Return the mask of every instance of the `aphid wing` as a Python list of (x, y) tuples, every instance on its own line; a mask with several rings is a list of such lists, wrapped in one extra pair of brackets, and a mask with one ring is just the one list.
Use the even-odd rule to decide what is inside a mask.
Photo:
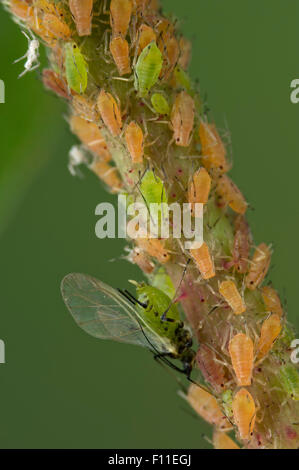
[(167, 349), (160, 338), (152, 332), (138, 315), (135, 309), (118, 291), (98, 280), (90, 276), (76, 273), (73, 273), (66, 276), (62, 281), (61, 288), (63, 298), (66, 305), (77, 324), (86, 332), (92, 336), (102, 339), (111, 339), (119, 342), (123, 342), (138, 345), (145, 347), (150, 347), (149, 341), (159, 352), (163, 352)]

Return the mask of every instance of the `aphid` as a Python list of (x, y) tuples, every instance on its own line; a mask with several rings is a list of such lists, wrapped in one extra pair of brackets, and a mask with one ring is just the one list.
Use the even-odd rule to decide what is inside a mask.
[(26, 61), (24, 65), (24, 71), (17, 77), (20, 78), (26, 74), (27, 72), (32, 71), (38, 68), (40, 64), (38, 60), (39, 56), (39, 41), (34, 37), (32, 33), (31, 34), (31, 38), (27, 35), (25, 31), (21, 31), (27, 39), (28, 41), (28, 49), (25, 55), (14, 61), (14, 63), (16, 63), (26, 58)]
[(198, 268), (204, 280), (205, 279), (209, 279), (214, 277), (215, 275), (215, 270), (213, 261), (211, 257), (209, 249), (207, 244), (204, 242), (200, 248), (192, 249), (190, 249), (190, 252), (195, 261)]
[(166, 248), (164, 246), (164, 242), (165, 241), (154, 238), (137, 238), (136, 241), (137, 245), (149, 255), (157, 259), (157, 260), (163, 264), (169, 261), (170, 257), (170, 255)]
[(151, 274), (153, 271), (155, 266), (147, 255), (141, 250), (137, 247), (135, 247), (132, 252), (131, 257), (132, 263), (137, 264), (142, 271), (147, 274)]
[(211, 187), (211, 178), (205, 168), (201, 168), (193, 174), (191, 182), (189, 183), (188, 192), (188, 201), (191, 205), (191, 214), (194, 215), (195, 213), (195, 204), (207, 204), (209, 196)]
[(125, 133), (125, 137), (126, 143), (132, 159), (132, 163), (142, 163), (143, 159), (144, 149), (144, 139), (143, 132), (141, 128), (135, 121), (131, 121), (129, 125), (126, 128)]
[(241, 439), (245, 440), (249, 440), (253, 432), (255, 422), (256, 414), (256, 409), (254, 401), (250, 393), (244, 388), (243, 388), (238, 391), (234, 397), (232, 406), (233, 410), (234, 419), (238, 429)]
[(160, 49), (163, 55), (164, 55), (163, 66), (160, 76), (164, 78), (162, 79), (168, 80), (176, 65), (178, 61), (180, 52), (179, 49), (179, 45), (175, 37), (176, 36), (171, 36), (167, 41), (166, 43), (162, 43), (162, 47)]
[(92, 20), (93, 0), (69, 0), (69, 7), (74, 19), (76, 26), (77, 31), (79, 36), (87, 36), (91, 34), (92, 24)]
[(77, 94), (73, 96), (72, 103), (72, 107), (74, 111), (75, 112), (73, 113), (78, 115), (84, 119), (93, 122), (98, 121), (99, 117), (99, 115), (96, 109), (96, 107), (93, 101), (89, 101), (86, 97), (78, 94)]
[(54, 14), (45, 14), (43, 17), (42, 23), (45, 28), (56, 38), (67, 40), (71, 35), (72, 34), (70, 29), (67, 24), (63, 22), (61, 18), (59, 18)]
[(271, 251), (269, 247), (265, 243), (261, 243), (256, 249), (251, 262), (250, 265), (249, 271), (246, 277), (246, 287), (251, 290), (255, 290), (263, 281), (268, 271), (270, 265), (271, 259)]
[(139, 29), (138, 50), (138, 56), (142, 52), (144, 48), (150, 44), (151, 42), (156, 41), (156, 35), (153, 29), (149, 26), (145, 24), (142, 24)]
[(131, 73), (129, 50), (129, 44), (125, 39), (120, 36), (113, 38), (110, 43), (110, 51), (113, 57), (115, 63), (119, 72), (120, 76)]
[(269, 286), (264, 286), (262, 289), (262, 294), (263, 300), (268, 311), (273, 313), (279, 316), (280, 318), (283, 314), (283, 310), (280, 299), (276, 290)]
[(290, 395), (293, 400), (298, 401), (299, 399), (299, 377), (298, 370), (292, 365), (286, 365), (282, 367), (281, 367), (279, 372), (279, 376), (280, 382), (283, 387), (284, 390)]
[(88, 69), (87, 64), (82, 53), (81, 53), (79, 48), (75, 42), (70, 42), (65, 45), (65, 68), (67, 81), (69, 88), (73, 90), (78, 93), (84, 93), (87, 87), (88, 79)]
[(97, 99), (97, 106), (100, 113), (102, 119), (108, 129), (113, 136), (117, 136), (121, 133), (122, 127), (122, 119), (120, 110), (115, 100), (111, 94), (102, 89)]
[(72, 146), (69, 153), (69, 161), (68, 168), (72, 176), (76, 176), (77, 172), (76, 171), (76, 167), (82, 164), (87, 162), (86, 156), (85, 155), (81, 148), (77, 146)]
[(238, 215), (235, 220), (235, 231), (233, 251), (233, 259), (234, 267), (236, 271), (243, 274), (247, 272), (248, 269), (251, 237), (249, 226), (244, 216), (242, 215)]
[(92, 122), (86, 120), (78, 116), (73, 115), (70, 119), (70, 125), (72, 132), (78, 136), (82, 143), (86, 145), (90, 150), (101, 158), (101, 160), (107, 161), (111, 160), (111, 155), (107, 147), (107, 145), (100, 130), (96, 124)]
[(169, 105), (165, 97), (160, 93), (154, 93), (151, 97), (151, 103), (155, 111), (160, 115), (169, 115), (170, 109)]
[(20, 18), (25, 21), (31, 20), (33, 17), (33, 9), (31, 5), (29, 4), (24, 0), (10, 0), (9, 5), (9, 7), (12, 13)]
[(216, 360), (216, 356), (213, 350), (208, 346), (204, 344), (201, 344), (197, 352), (196, 356), (196, 360), (199, 368), (205, 380), (210, 383), (217, 393), (221, 392), (224, 386), (225, 378), (225, 374), (223, 366)]
[(174, 74), (173, 87), (177, 87), (184, 88), (186, 91), (190, 92), (191, 90), (191, 82), (189, 77), (187, 74), (181, 67), (177, 66), (174, 70)]
[(220, 294), (221, 294), (232, 309), (235, 314), (238, 315), (244, 313), (246, 310), (246, 306), (239, 292), (235, 283), (231, 280), (225, 280), (227, 281), (222, 281), (219, 286), (219, 290)]
[(281, 331), (282, 327), (280, 320), (280, 318), (277, 314), (273, 314), (264, 321), (262, 325), (260, 337), (257, 349), (258, 349), (258, 359), (262, 358), (267, 355), (267, 354), (272, 347), (274, 343)]
[(232, 418), (233, 414), (232, 405), (233, 398), (233, 394), (232, 390), (228, 389), (223, 392), (221, 397), (222, 399), (222, 406), (224, 410), (225, 414), (229, 419)]
[[(171, 299), (158, 289), (147, 285), (141, 284), (137, 286), (137, 300), (128, 292), (118, 291), (96, 279), (86, 275), (73, 273), (66, 276), (62, 282), (61, 288), (64, 301), (77, 324), (85, 331), (95, 337), (102, 339), (111, 339), (116, 341), (128, 343), (150, 348), (157, 358), (189, 377), (192, 370), (195, 354), (191, 347), (192, 343), (191, 335), (180, 319), (179, 312), (176, 306), (171, 304)], [(172, 364), (166, 357), (179, 359), (182, 363), (181, 369)], [(165, 322), (161, 318), (167, 310), (167, 317)]]
[(132, 0), (111, 0), (110, 9), (110, 21), (112, 29), (113, 37), (117, 36), (121, 36), (125, 37), (128, 29), (131, 18), (132, 12)]
[(216, 170), (222, 173), (226, 172), (230, 169), (226, 158), (226, 150), (224, 145), (220, 137), (214, 124), (208, 124), (201, 120), (200, 124), (199, 133), (202, 149), (202, 157), (203, 165), (209, 170)]
[(230, 429), (231, 425), (221, 410), (216, 399), (211, 394), (194, 384), (191, 384), (188, 390), (187, 399), (190, 405), (196, 412), (200, 416), (209, 423), (213, 425), (217, 428), (221, 430)]
[(225, 433), (217, 430), (215, 430), (213, 434), (213, 445), (215, 449), (222, 449), (229, 450), (236, 449), (240, 449), (238, 445)]
[(239, 333), (233, 337), (230, 341), (229, 346), (229, 352), (235, 374), (236, 374), (238, 386), (247, 386), (251, 385), (253, 364), (254, 354), (254, 347), (251, 338), (242, 333)]
[(138, 92), (141, 97), (145, 97), (153, 86), (155, 85), (159, 77), (162, 67), (162, 55), (159, 49), (154, 41), (153, 41), (145, 47), (141, 53), (138, 59), (137, 63), (135, 67), (135, 80), (134, 84), (135, 88)]
[(150, 208), (150, 204), (158, 204), (167, 203), (167, 196), (165, 188), (162, 180), (152, 171), (148, 170), (143, 177), (140, 186), (140, 190), (145, 201), (148, 207)]
[(228, 204), (232, 210), (239, 214), (244, 214), (246, 211), (248, 206), (246, 201), (242, 193), (227, 175), (220, 175), (219, 179), (217, 184), (216, 191), (222, 200), (225, 205)]
[(44, 69), (42, 73), (42, 80), (45, 87), (52, 91), (57, 95), (65, 99), (69, 100), (71, 99), (71, 95), (70, 95), (68, 90), (67, 83), (56, 73), (53, 70), (49, 69)]
[(185, 71), (188, 67), (190, 61), (191, 55), (192, 46), (190, 41), (183, 37), (181, 37), (179, 42), (180, 54), (178, 61), (178, 65)]
[(174, 138), (176, 145), (186, 147), (190, 144), (190, 135), (193, 129), (195, 112), (194, 109), (194, 102), (190, 95), (184, 91), (183, 91), (177, 95), (172, 109), (171, 116), (171, 123), (173, 128), (174, 134)]
[(100, 159), (96, 159), (90, 167), (93, 172), (109, 187), (112, 193), (117, 193), (122, 187), (122, 182), (119, 175), (117, 168), (108, 164), (107, 162)]

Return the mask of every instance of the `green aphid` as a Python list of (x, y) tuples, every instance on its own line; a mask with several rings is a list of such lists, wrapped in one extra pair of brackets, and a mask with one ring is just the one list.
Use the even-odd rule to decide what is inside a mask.
[(151, 98), (151, 102), (153, 107), (156, 112), (157, 113), (161, 115), (169, 115), (170, 111), (170, 108), (168, 103), (166, 99), (162, 94), (158, 93), (154, 93)]
[(190, 79), (188, 75), (181, 67), (177, 66), (174, 71), (174, 74), (176, 82), (183, 88), (187, 91), (190, 92), (191, 90), (191, 83)]
[[(117, 290), (90, 276), (76, 273), (71, 273), (64, 278), (61, 285), (61, 290), (64, 301), (75, 321), (83, 330), (95, 337), (102, 339), (111, 339), (116, 341), (138, 345), (148, 348), (165, 363), (178, 371), (190, 376), (195, 358), (195, 353), (192, 349), (192, 337), (180, 319), (179, 312), (176, 305), (172, 304), (171, 299), (159, 289), (143, 284), (137, 285), (137, 299), (127, 291)], [(168, 360), (167, 357), (182, 360), (182, 368), (178, 368)]]
[(294, 366), (290, 365), (287, 365), (280, 368), (279, 376), (280, 382), (284, 390), (290, 395), (293, 400), (298, 401), (299, 399), (299, 376), (298, 371)]
[(164, 268), (159, 268), (155, 274), (153, 278), (153, 283), (152, 281), (153, 286), (158, 288), (162, 291), (169, 297), (172, 299), (175, 295), (175, 289), (173, 285), (172, 281), (170, 277), (166, 272)]
[(134, 85), (136, 89), (141, 97), (145, 97), (153, 86), (155, 85), (159, 77), (162, 68), (163, 62), (163, 58), (161, 53), (154, 40), (149, 45), (144, 48), (139, 57), (137, 63), (135, 67), (135, 81)]
[(75, 42), (71, 42), (66, 44), (65, 49), (65, 61), (66, 77), (69, 88), (78, 93), (84, 93), (87, 87), (88, 79), (88, 67), (83, 55), (80, 50), (78, 46)]
[(224, 411), (225, 415), (230, 419), (233, 415), (232, 405), (233, 399), (233, 392), (229, 389), (227, 390), (225, 390), (222, 394), (222, 404)]
[(148, 207), (152, 204), (156, 204), (167, 203), (168, 200), (167, 197), (163, 182), (152, 170), (147, 171), (142, 179), (140, 186), (140, 190), (145, 201)]

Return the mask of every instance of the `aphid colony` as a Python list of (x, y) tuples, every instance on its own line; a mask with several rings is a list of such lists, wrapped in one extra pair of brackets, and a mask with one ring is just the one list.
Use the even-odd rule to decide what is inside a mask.
[[(194, 274), (195, 286), (202, 287), (210, 303), (209, 323), (215, 314), (230, 325), (222, 348), (201, 341), (195, 356), (190, 346), (192, 342), (180, 321), (177, 306), (168, 303), (175, 295), (163, 297), (161, 276), (156, 286), (137, 285), (137, 300), (126, 293), (125, 311), (142, 308), (130, 322), (137, 330), (146, 317), (144, 330), (156, 348), (182, 360), (184, 373), (190, 374), (195, 362), (215, 396), (194, 384), (189, 388), (187, 399), (196, 412), (214, 426), (213, 444), (217, 448), (239, 448), (226, 433), (235, 425), (241, 440), (249, 443), (255, 428), (259, 404), (254, 389), (258, 366), (271, 357), (273, 347), (284, 327), (284, 312), (277, 292), (269, 285), (261, 286), (269, 270), (272, 252), (269, 246), (263, 243), (254, 248), (249, 227), (245, 216), (248, 205), (242, 193), (227, 174), (230, 168), (226, 147), (215, 125), (209, 122), (186, 72), (190, 59), (191, 50), (189, 41), (178, 36), (171, 21), (160, 15), (156, 0), (113, 0), (106, 2), (87, 0), (66, 0), (59, 2), (48, 0), (9, 0), (9, 7), (13, 15), (48, 46), (51, 68), (43, 70), (42, 79), (46, 87), (70, 103), (71, 112), (69, 126), (82, 145), (72, 147), (69, 166), (73, 174), (79, 164), (84, 163), (114, 192), (125, 192), (133, 197), (140, 196), (148, 203), (166, 202), (170, 196), (175, 200), (177, 196), (171, 188), (179, 188), (181, 202), (188, 202), (194, 219), (197, 215), (195, 208), (197, 203), (204, 205), (204, 216), (213, 211), (218, 214), (212, 224), (206, 223), (207, 238), (201, 246), (185, 251), (175, 244), (159, 238), (139, 238), (127, 258), (142, 269), (153, 283), (159, 266), (183, 265)], [(292, 400), (299, 400), (299, 380), (297, 370), (286, 363), (279, 370), (280, 385)], [(214, 243), (210, 235), (219, 236), (225, 223), (232, 225), (233, 229), (228, 250)], [(98, 282), (99, 291), (119, 301), (118, 293), (102, 283), (82, 277), (89, 285)], [(35, 56), (28, 50), (24, 73), (35, 68)], [(137, 332), (131, 343), (145, 345), (143, 336)], [(247, 327), (255, 314), (260, 315), (254, 328)], [(123, 174), (134, 175), (137, 179), (130, 185)], [(68, 278), (66, 282), (77, 288), (78, 278)], [(98, 332), (88, 332), (100, 338), (106, 337), (98, 325)], [(177, 167), (181, 161), (192, 161), (193, 165), (185, 166)], [(154, 319), (149, 314), (153, 304), (158, 317)], [(120, 173), (118, 155), (121, 150), (123, 167)], [(115, 330), (110, 336), (120, 341)], [(66, 302), (72, 312), (72, 306), (68, 298)], [(220, 324), (216, 333), (222, 335)], [(93, 47), (97, 54), (89, 54)], [(230, 236), (226, 232), (225, 243)]]

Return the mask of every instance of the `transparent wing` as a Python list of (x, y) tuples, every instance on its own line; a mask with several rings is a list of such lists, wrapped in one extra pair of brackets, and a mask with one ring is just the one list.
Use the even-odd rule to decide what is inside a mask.
[(63, 280), (61, 286), (61, 290), (64, 301), (75, 321), (86, 332), (95, 337), (102, 339), (111, 339), (119, 342), (123, 342), (148, 347), (151, 345), (159, 352), (174, 352), (174, 348), (166, 338), (162, 338), (153, 331), (145, 322), (133, 305), (115, 289), (92, 277), (84, 274), (73, 273), (66, 276)]

